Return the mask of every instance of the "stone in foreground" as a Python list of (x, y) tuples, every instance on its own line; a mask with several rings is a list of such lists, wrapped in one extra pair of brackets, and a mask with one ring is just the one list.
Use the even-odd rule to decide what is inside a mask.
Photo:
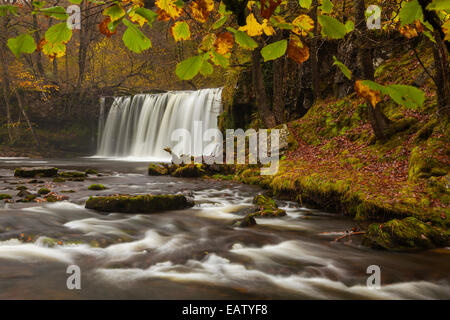
[(151, 213), (170, 210), (177, 210), (191, 207), (195, 204), (191, 201), (189, 201), (184, 195), (175, 195), (122, 195), (112, 196), (90, 197), (86, 203), (86, 208), (104, 212), (138, 213)]
[(19, 177), (27, 178), (42, 177), (53, 177), (57, 176), (58, 172), (58, 169), (53, 167), (33, 167), (29, 168), (19, 168), (15, 169), (14, 176)]

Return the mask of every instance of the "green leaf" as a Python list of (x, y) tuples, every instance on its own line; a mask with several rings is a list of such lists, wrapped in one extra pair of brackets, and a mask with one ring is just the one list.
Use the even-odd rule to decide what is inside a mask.
[(223, 17), (216, 21), (212, 26), (213, 30), (219, 29), (221, 27), (225, 24), (228, 19), (228, 16), (223, 16)]
[(33, 38), (28, 34), (22, 34), (15, 38), (12, 38), (8, 39), (7, 44), (8, 48), (12, 51), (14, 55), (18, 58), (20, 57), (21, 53), (29, 53), (29, 54), (33, 53), (36, 49), (36, 45)]
[(72, 35), (72, 30), (68, 27), (66, 22), (61, 22), (63, 23), (56, 24), (52, 26), (47, 30), (45, 34), (45, 38), (48, 42), (53, 43), (58, 43), (56, 42), (64, 43), (68, 42), (71, 39)]
[(299, 2), (300, 6), (306, 9), (310, 9), (312, 2), (312, 0), (299, 0)]
[(388, 95), (397, 103), (408, 108), (413, 109), (423, 106), (425, 99), (425, 93), (421, 90), (413, 86), (403, 85), (394, 85), (384, 86), (368, 80), (366, 80), (362, 83), (370, 88), (370, 89), (378, 91), (383, 94)]
[(124, 43), (128, 49), (136, 53), (140, 53), (145, 50), (149, 49), (152, 45), (151, 40), (145, 36), (141, 30), (135, 24), (125, 19), (121, 21), (127, 26), (127, 28), (122, 37)]
[(54, 18), (60, 20), (67, 20), (67, 19), (69, 16), (64, 8), (60, 6), (54, 6), (56, 7), (52, 7), (41, 9), (40, 10), (45, 16)]
[(268, 61), (277, 59), (284, 55), (286, 52), (288, 41), (286, 40), (281, 40), (270, 44), (266, 46), (261, 50), (261, 54), (263, 57), (265, 62)]
[(235, 34), (235, 39), (236, 43), (245, 49), (254, 49), (258, 47), (258, 43), (249, 36), (248, 36), (246, 32), (241, 31), (237, 31)]
[(177, 41), (186, 40), (190, 38), (191, 34), (189, 25), (185, 22), (183, 21), (181, 22), (176, 22), (171, 30), (172, 30), (175, 41)]
[(43, 8), (43, 6), (47, 3), (44, 1), (38, 1), (36, 0), (32, 2), (33, 6), (38, 9)]
[(450, 10), (450, 0), (435, 0), (427, 6), (427, 9), (430, 10), (435, 10), (437, 11), (442, 10), (446, 10), (446, 11)]
[(355, 29), (355, 25), (353, 21), (349, 20), (345, 23), (346, 31), (348, 33), (349, 33), (353, 31)]
[(103, 11), (103, 15), (108, 16), (109, 16), (112, 22), (120, 19), (126, 14), (125, 10), (122, 7), (122, 6), (116, 4), (107, 8)]
[(407, 25), (412, 23), (417, 20), (423, 21), (423, 12), (418, 0), (411, 0), (413, 1), (406, 2), (402, 7), (400, 10), (399, 14), (399, 18), (401, 22), (401, 26)]
[(425, 95), (423, 91), (413, 86), (401, 85), (391, 85), (387, 86), (385, 91), (395, 102), (408, 108), (415, 109), (422, 106), (425, 100)]
[(202, 68), (201, 66), (200, 72), (203, 76), (207, 76), (212, 74), (214, 70), (212, 65), (207, 61), (203, 61)]
[(229, 64), (230, 64), (229, 59), (225, 56), (214, 51), (212, 51), (210, 52), (211, 56), (211, 60), (215, 65), (220, 66), (223, 68), (228, 68)]
[(326, 36), (331, 39), (340, 39), (344, 38), (347, 33), (347, 29), (345, 25), (336, 19), (332, 17), (324, 15), (319, 15), (318, 17), (318, 21), (319, 23), (322, 27), (322, 34)]
[(135, 13), (146, 19), (149, 26), (152, 26), (152, 24), (155, 20), (158, 15), (158, 14), (151, 10), (144, 8), (137, 8), (136, 10), (135, 8)]
[(203, 65), (204, 60), (202, 56), (193, 56), (177, 64), (176, 69), (176, 73), (179, 78), (183, 80), (189, 80), (195, 77), (200, 71)]
[(323, 13), (331, 13), (333, 9), (334, 5), (333, 4), (330, 0), (323, 0), (322, 3), (323, 4), (319, 7)]
[(69, 0), (70, 3), (78, 5), (82, 3), (83, 0)]
[(15, 16), (17, 16), (17, 7), (12, 5), (0, 5), (0, 17), (5, 16), (9, 13)]
[(341, 62), (334, 56), (333, 57), (334, 61), (333, 65), (336, 65), (349, 80), (351, 80), (352, 76), (352, 74), (351, 70), (349, 70), (347, 66)]

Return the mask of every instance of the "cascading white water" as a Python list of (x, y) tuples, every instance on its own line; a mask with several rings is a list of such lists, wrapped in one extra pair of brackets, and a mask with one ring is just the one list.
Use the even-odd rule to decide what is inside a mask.
[[(203, 141), (202, 133), (209, 129), (217, 129), (217, 117), (221, 110), (221, 88), (190, 91), (169, 92), (160, 94), (141, 94), (130, 97), (116, 97), (105, 120), (100, 116), (99, 131), (99, 143), (96, 157), (129, 158), (134, 158), (156, 160), (170, 160), (170, 155), (162, 149), (169, 147), (177, 154), (188, 154), (187, 150), (191, 150), (190, 154), (194, 155), (211, 154), (211, 142)], [(185, 141), (185, 145), (181, 145), (176, 141), (172, 141), (171, 136), (176, 129), (185, 129), (191, 134), (191, 139)]]

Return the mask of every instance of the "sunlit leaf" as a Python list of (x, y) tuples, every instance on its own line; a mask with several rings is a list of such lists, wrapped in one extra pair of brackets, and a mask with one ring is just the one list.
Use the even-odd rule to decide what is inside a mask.
[(33, 38), (28, 34), (22, 34), (14, 38), (12, 38), (8, 39), (7, 44), (8, 47), (13, 53), (18, 59), (22, 53), (29, 53), (27, 54), (33, 53), (36, 49), (36, 45)]
[(277, 59), (284, 55), (286, 53), (288, 42), (287, 40), (281, 40), (270, 44), (266, 46), (261, 50), (261, 54), (263, 57), (265, 62), (268, 61)]

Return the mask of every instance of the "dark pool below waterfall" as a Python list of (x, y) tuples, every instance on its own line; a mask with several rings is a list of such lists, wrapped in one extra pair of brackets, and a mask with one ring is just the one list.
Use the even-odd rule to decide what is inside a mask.
[[(332, 241), (343, 231), (356, 226), (351, 219), (320, 211), (299, 207), (297, 203), (280, 201), (279, 205), (289, 213), (286, 217), (275, 219), (257, 219), (258, 225), (247, 229), (232, 228), (232, 221), (240, 216), (234, 213), (240, 208), (251, 205), (252, 198), (262, 190), (258, 188), (235, 183), (196, 179), (177, 179), (169, 177), (150, 177), (146, 175), (146, 163), (113, 161), (81, 158), (68, 160), (48, 159), (0, 159), (0, 193), (17, 194), (16, 186), (26, 184), (34, 193), (44, 185), (59, 194), (63, 190), (73, 190), (68, 200), (54, 203), (20, 203), (0, 204), (0, 299), (9, 299), (271, 299), (450, 299), (450, 248), (416, 253), (394, 253), (372, 250), (361, 246), (356, 236), (352, 241)], [(191, 209), (147, 215), (139, 214), (102, 214), (83, 208), (88, 196), (124, 193), (175, 193), (180, 192), (191, 191), (198, 205)], [(44, 165), (64, 169), (93, 168), (104, 174), (100, 177), (91, 176), (83, 182), (69, 181), (55, 184), (51, 178), (40, 179), (45, 183), (28, 184), (28, 179), (13, 178), (13, 168), (21, 166), (40, 166)], [(69, 265), (78, 265), (81, 270), (81, 290), (68, 290), (66, 284), (67, 276), (66, 270)], [(369, 265), (378, 265), (381, 269), (381, 289), (368, 288), (366, 270)], [(103, 191), (88, 191), (88, 186), (94, 183), (102, 183), (109, 188)], [(50, 247), (48, 238), (56, 239), (59, 243)]]

